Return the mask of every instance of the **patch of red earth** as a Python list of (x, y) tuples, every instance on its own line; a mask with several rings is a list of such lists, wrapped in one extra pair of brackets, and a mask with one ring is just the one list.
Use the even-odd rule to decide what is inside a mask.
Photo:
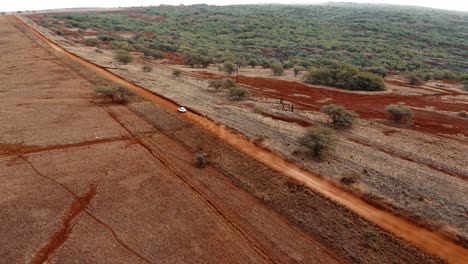
[(160, 22), (165, 20), (167, 18), (163, 16), (149, 16), (141, 13), (135, 12), (129, 12), (131, 13), (127, 13), (127, 14), (129, 17), (145, 21), (156, 22)]
[[(415, 95), (389, 94), (359, 94), (336, 90), (318, 88), (301, 83), (282, 80), (255, 77), (239, 76), (239, 83), (263, 89), (251, 89), (251, 93), (255, 95), (271, 98), (282, 98), (288, 101), (293, 102), (296, 109), (317, 111), (324, 105), (332, 103), (339, 104), (358, 113), (362, 118), (371, 119), (389, 119), (389, 114), (384, 110), (387, 105), (394, 103), (402, 102), (409, 106), (421, 108), (432, 107), (437, 110), (446, 111), (458, 112), (466, 109), (466, 104), (452, 102), (448, 102), (440, 100), (440, 95), (429, 95), (425, 96)], [(468, 137), (468, 123), (458, 118), (445, 115), (429, 111), (415, 109), (414, 129), (435, 134), (461, 134)], [(196, 72), (204, 76), (208, 79), (217, 79), (230, 77), (209, 73), (204, 71)], [(309, 98), (293, 96), (299, 94), (307, 95)], [(318, 102), (328, 98), (332, 99), (325, 102)]]
[(264, 48), (262, 48), (260, 49), (264, 56), (265, 55), (272, 55), (274, 54), (274, 50), (272, 49)]
[(184, 58), (182, 54), (179, 54), (175, 52), (164, 52), (164, 56), (165, 62), (164, 60), (163, 64), (178, 65), (184, 65)]
[(262, 115), (269, 117), (275, 120), (279, 120), (297, 124), (300, 126), (305, 127), (311, 127), (313, 124), (310, 122), (303, 120), (295, 118), (283, 116), (271, 114), (269, 113), (262, 113)]
[(462, 82), (455, 80), (442, 80), (440, 81), (446, 84), (450, 84), (454, 85), (459, 84)]

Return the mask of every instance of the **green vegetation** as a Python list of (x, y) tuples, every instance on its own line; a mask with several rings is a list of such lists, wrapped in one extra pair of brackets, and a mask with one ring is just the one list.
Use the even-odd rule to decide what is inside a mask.
[(304, 72), (304, 67), (299, 66), (295, 66), (293, 70), (294, 74), (295, 77), (301, 73), (303, 70)]
[(142, 68), (143, 72), (147, 72), (147, 73), (152, 71), (153, 70), (152, 66), (148, 65), (143, 65)]
[(100, 41), (96, 38), (87, 38), (85, 41), (85, 45), (88, 46), (94, 46), (94, 47), (99, 45)]
[(223, 64), (223, 67), (222, 65), (221, 70), (225, 72), (229, 75), (231, 75), (236, 72), (237, 68), (237, 65), (229, 61), (225, 61)]
[(230, 94), (233, 99), (237, 100), (241, 100), (245, 99), (248, 95), (248, 91), (245, 89), (236, 85), (236, 86), (229, 88)]
[(335, 3), (337, 4), (301, 6), (276, 5), (222, 6), (197, 5), (189, 6), (165, 6), (142, 8), (135, 11), (147, 16), (161, 16), (166, 18), (158, 23), (130, 17), (122, 13), (108, 13), (100, 12), (84, 14), (73, 14), (47, 15), (48, 18), (65, 20), (65, 26), (72, 28), (91, 29), (103, 31), (150, 33), (152, 37), (140, 37), (140, 44), (162, 51), (176, 51), (201, 60), (187, 65), (205, 65), (212, 62), (220, 63), (233, 58), (242, 58), (250, 63), (250, 59), (257, 61), (256, 65), (266, 65), (259, 62), (279, 61), (283, 66), (287, 63), (308, 68), (317, 60), (333, 60), (363, 68), (378, 67), (392, 71), (420, 71), (429, 72), (443, 70), (450, 70), (455, 74), (466, 71), (465, 48), (468, 44), (467, 13), (401, 6)]
[(336, 87), (349, 90), (380, 91), (386, 89), (382, 78), (374, 74), (366, 72), (362, 72), (359, 68), (351, 66), (339, 65), (334, 68), (322, 67), (324, 68), (314, 68), (304, 75), (305, 82), (312, 84), (324, 85)]
[(284, 74), (284, 70), (282, 65), (278, 63), (274, 63), (270, 65), (270, 67), (272, 71), (275, 76), (280, 76)]
[(411, 122), (413, 118), (413, 114), (412, 110), (408, 107), (401, 104), (390, 104), (385, 108), (387, 112), (389, 112), (393, 117), (395, 121), (399, 123), (404, 121), (409, 122)]
[(310, 128), (306, 130), (305, 135), (299, 139), (299, 143), (303, 146), (307, 148), (309, 152), (312, 157), (320, 158), (323, 157), (325, 151), (329, 148), (331, 143), (334, 138), (334, 132), (332, 129), (325, 127), (313, 127), (315, 128)]
[(176, 76), (176, 78), (181, 76), (182, 75), (182, 71), (178, 69), (174, 69), (172, 73), (175, 78)]
[(194, 166), (198, 168), (205, 168), (208, 163), (208, 159), (207, 161), (208, 155), (209, 154), (202, 152), (200, 152), (195, 155)]
[(332, 120), (333, 126), (336, 128), (347, 128), (352, 126), (358, 116), (358, 114), (339, 105), (330, 104), (321, 108), (321, 112), (322, 112), (328, 115)]
[(100, 94), (109, 99), (113, 102), (115, 102), (117, 98), (120, 103), (124, 103), (128, 97), (132, 96), (133, 92), (121, 86), (103, 86), (99, 85), (101, 86), (96, 86), (94, 90), (96, 93)]
[(120, 62), (124, 64), (127, 64), (133, 61), (133, 57), (129, 52), (124, 50), (120, 50), (119, 52), (118, 50), (115, 56), (115, 59)]

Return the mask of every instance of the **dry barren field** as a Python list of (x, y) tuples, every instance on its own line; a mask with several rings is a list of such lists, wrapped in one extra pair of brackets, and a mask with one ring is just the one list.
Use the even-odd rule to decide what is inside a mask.
[[(226, 100), (226, 96), (207, 87), (207, 79), (222, 77), (212, 72), (193, 72), (183, 67), (157, 63), (151, 74), (141, 72), (141, 60), (126, 66), (116, 64), (110, 51), (97, 54), (92, 49), (52, 35), (40, 28), (36, 28), (65, 48), (123, 77), (188, 107), (217, 122), (228, 126), (266, 148), (306, 169), (322, 175), (331, 187), (349, 174), (358, 174), (359, 182), (348, 188), (343, 197), (352, 193), (378, 204), (384, 211), (403, 215), (402, 222), (415, 229), (401, 240), (404, 230), (389, 232), (356, 212), (334, 202), (300, 182), (294, 180), (241, 152), (194, 122), (200, 119), (179, 116), (163, 104), (156, 104), (141, 92), (125, 105), (107, 103), (93, 93), (94, 85), (111, 83), (108, 79), (53, 49), (13, 17), (0, 17), (0, 39), (1, 61), (0, 167), (2, 222), (0, 237), (2, 263), (69, 263), (73, 262), (94, 263), (112, 262), (123, 263), (176, 263), (199, 262), (222, 263), (346, 263), (414, 263), (463, 262), (466, 258), (467, 166), (466, 122), (453, 115), (467, 103), (456, 86), (446, 95), (430, 87), (417, 89), (452, 101), (436, 115), (434, 126), (426, 125), (433, 121), (421, 114), (414, 128), (393, 126), (381, 118), (383, 113), (371, 107), (372, 99), (362, 95), (362, 117), (355, 129), (340, 134), (333, 154), (326, 163), (307, 160), (297, 150), (296, 142), (304, 127), (326, 122), (325, 117), (315, 111), (319, 100), (343, 102), (353, 94), (320, 88), (310, 94), (293, 91), (282, 95), (299, 106), (294, 113), (271, 107), (278, 98), (271, 95), (277, 85), (254, 82), (260, 73), (245, 73), (241, 82), (250, 87), (255, 100), (237, 103)], [(201, 149), (209, 153), (211, 165), (204, 169), (197, 169), (192, 166), (194, 154)], [(392, 91), (398, 97), (416, 90), (394, 84)], [(183, 68), (184, 77), (176, 80), (171, 76), (173, 67)], [(442, 117), (454, 122), (444, 127), (436, 124)], [(425, 230), (428, 228), (445, 232), (450, 238)], [(417, 220), (424, 228), (408, 223), (405, 219)], [(262, 115), (252, 110), (263, 106), (265, 111)], [(430, 235), (425, 238), (419, 229)], [(432, 109), (420, 109), (421, 113)]]

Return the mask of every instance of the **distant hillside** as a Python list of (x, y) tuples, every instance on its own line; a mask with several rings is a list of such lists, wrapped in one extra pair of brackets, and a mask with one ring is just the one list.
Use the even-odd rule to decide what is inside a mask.
[[(167, 6), (133, 9), (131, 15), (122, 12), (57, 15), (53, 17), (68, 20), (66, 26), (107, 31), (123, 31), (154, 32), (153, 47), (168, 51), (179, 51), (194, 50), (217, 61), (234, 58), (278, 60), (297, 65), (310, 66), (312, 61), (331, 59), (362, 67), (383, 66), (389, 69), (405, 71), (447, 69), (459, 72), (467, 71), (468, 64), (468, 13), (438, 10), (434, 9), (397, 6), (361, 4), (335, 4), (325, 5), (299, 6), (275, 5), (267, 5), (229, 6), (219, 7), (203, 5), (187, 6)], [(147, 17), (162, 17), (153, 21)], [(134, 15), (141, 12), (141, 18)]]

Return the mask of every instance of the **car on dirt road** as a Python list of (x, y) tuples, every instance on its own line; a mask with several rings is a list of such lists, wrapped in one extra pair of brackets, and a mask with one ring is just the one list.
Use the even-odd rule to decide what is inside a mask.
[(181, 106), (181, 107), (178, 108), (178, 112), (185, 113), (187, 111), (186, 108)]

